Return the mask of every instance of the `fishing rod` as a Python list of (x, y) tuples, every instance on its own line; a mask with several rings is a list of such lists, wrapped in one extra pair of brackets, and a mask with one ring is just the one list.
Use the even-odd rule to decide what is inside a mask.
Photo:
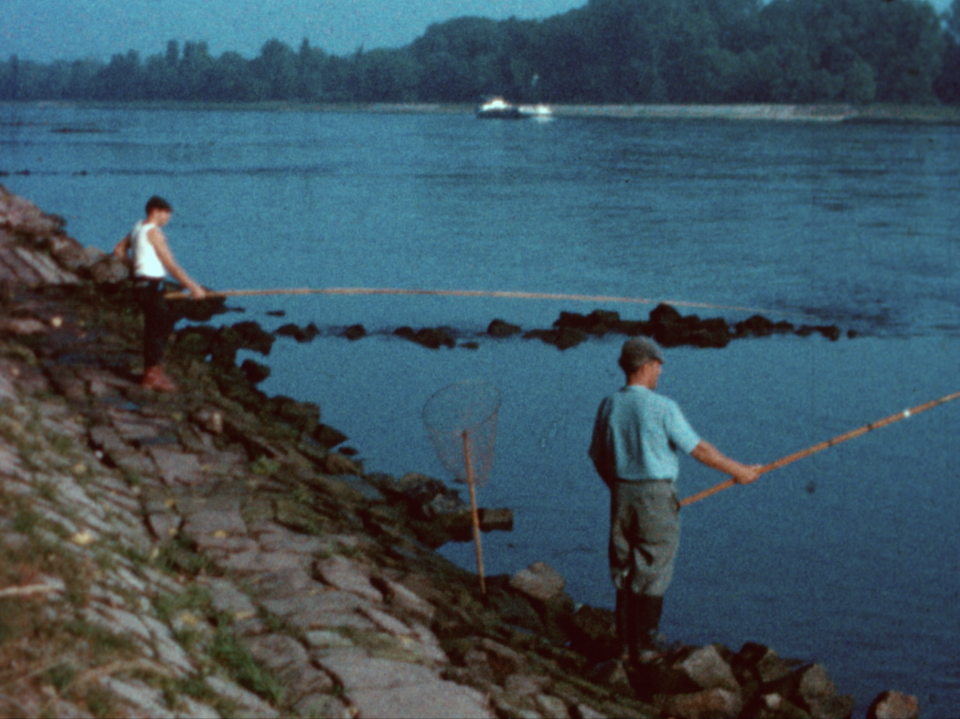
[[(703, 308), (760, 313), (773, 313), (777, 311), (756, 308), (678, 301), (616, 296), (526, 292), (520, 291), (446, 290), (387, 288), (335, 288), (286, 288), (276, 289), (208, 291), (205, 296), (212, 298), (246, 296), (301, 295), (418, 295), (472, 297), (489, 297), (511, 299), (524, 299), (578, 301), (605, 303), (668, 304), (675, 306)], [(169, 291), (164, 295), (168, 299), (175, 300), (192, 298), (188, 292)]]
[[(782, 458), (762, 467), (760, 474), (764, 474), (843, 442), (853, 439), (873, 430), (889, 425), (951, 401), (960, 398), (960, 390), (939, 399), (927, 402), (878, 420)], [(724, 481), (680, 501), (680, 506), (686, 506), (706, 498), (738, 484), (732, 477)]]

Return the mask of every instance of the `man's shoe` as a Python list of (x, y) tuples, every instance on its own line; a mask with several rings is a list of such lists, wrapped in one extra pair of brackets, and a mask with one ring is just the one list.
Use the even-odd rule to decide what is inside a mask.
[(175, 383), (166, 375), (160, 365), (155, 365), (146, 368), (141, 384), (144, 388), (162, 392), (175, 392), (179, 389)]

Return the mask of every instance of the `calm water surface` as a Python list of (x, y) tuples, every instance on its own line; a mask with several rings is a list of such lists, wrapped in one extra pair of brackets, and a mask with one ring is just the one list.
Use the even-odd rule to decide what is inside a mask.
[[(168, 233), (179, 261), (212, 288), (336, 286), (506, 290), (615, 295), (761, 309), (772, 318), (853, 329), (861, 336), (836, 342), (791, 336), (738, 342), (723, 350), (671, 349), (660, 390), (678, 400), (702, 435), (739, 460), (765, 463), (873, 420), (960, 389), (960, 131), (947, 127), (575, 120), (546, 123), (477, 123), (471, 116), (97, 110), (0, 106), (0, 166), (6, 187), (67, 218), (70, 233), (82, 242), (107, 250), (131, 228), (149, 194), (164, 194), (177, 208)], [(960, 442), (960, 402), (879, 430), (684, 509), (680, 560), (662, 626), (670, 637), (689, 642), (767, 643), (781, 654), (821, 661), (842, 692), (855, 694), (860, 716), (872, 697), (888, 687), (918, 695), (925, 716), (960, 716)], [(481, 334), (494, 316), (531, 328), (549, 326), (561, 310), (591, 312), (591, 303), (466, 298), (313, 296), (243, 300), (246, 316), (271, 329), (285, 322), (315, 322), (328, 332), (309, 346), (279, 340), (268, 360), (274, 373), (262, 389), (321, 403), (326, 421), (348, 433), (370, 471), (444, 473), (423, 431), (419, 410), (446, 383), (469, 378), (489, 379), (503, 391), (495, 463), (480, 502), (515, 509), (516, 531), (483, 537), (488, 573), (513, 572), (536, 560), (545, 560), (564, 574), (574, 600), (607, 607), (614, 601), (606, 570), (607, 493), (591, 468), (585, 452), (596, 404), (623, 382), (614, 362), (622, 337), (597, 340), (563, 352), (535, 341), (485, 339)], [(449, 325), (481, 346), (432, 352), (389, 335), (401, 325)], [(680, 493), (684, 496), (723, 479), (689, 460), (681, 464)], [(338, 327), (362, 322), (373, 335), (354, 344), (335, 336)], [(471, 545), (453, 545), (443, 553), (467, 568), (475, 567)], [(737, 322), (750, 310), (684, 309)], [(644, 318), (651, 305), (609, 305), (628, 318)]]

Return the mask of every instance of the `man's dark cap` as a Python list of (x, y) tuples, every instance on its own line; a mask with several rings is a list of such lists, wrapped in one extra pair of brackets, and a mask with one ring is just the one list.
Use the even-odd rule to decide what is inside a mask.
[(638, 368), (650, 361), (656, 360), (662, 363), (665, 361), (662, 348), (653, 340), (648, 338), (633, 338), (626, 341), (622, 348), (619, 363), (624, 370), (629, 372)]

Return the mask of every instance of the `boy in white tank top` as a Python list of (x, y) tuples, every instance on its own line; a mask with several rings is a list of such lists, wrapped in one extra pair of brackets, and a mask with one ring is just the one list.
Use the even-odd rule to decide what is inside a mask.
[(164, 295), (163, 281), (167, 273), (171, 275), (189, 290), (194, 300), (203, 300), (207, 293), (177, 264), (169, 247), (162, 229), (170, 220), (173, 208), (162, 198), (153, 195), (146, 204), (146, 218), (138, 222), (127, 236), (120, 240), (114, 249), (114, 254), (132, 268), (132, 274), (136, 284), (139, 302), (144, 313), (144, 373), (141, 386), (159, 391), (176, 391), (177, 387), (164, 371), (161, 365), (167, 339), (173, 325)]

